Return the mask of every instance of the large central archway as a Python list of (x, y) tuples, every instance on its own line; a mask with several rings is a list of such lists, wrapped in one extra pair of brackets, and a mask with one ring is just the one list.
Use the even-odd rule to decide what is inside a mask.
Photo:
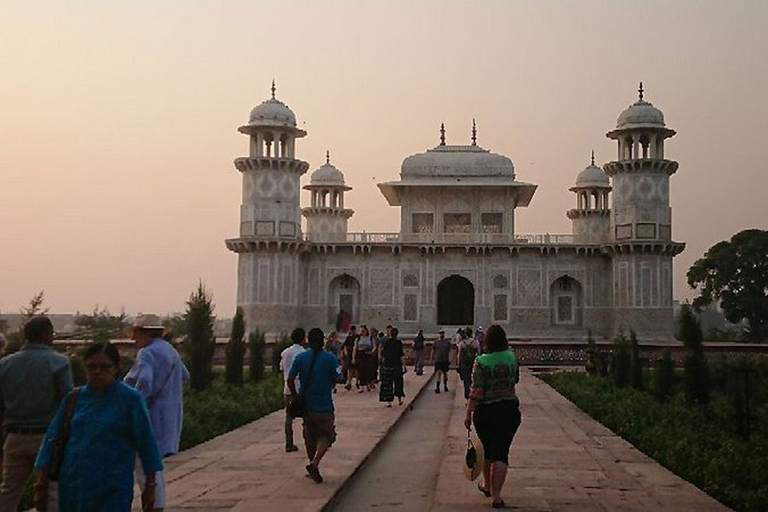
[(474, 288), (471, 282), (467, 279), (458, 275), (452, 275), (439, 282), (437, 289), (437, 323), (440, 325), (458, 325), (463, 326), (474, 325)]
[(329, 286), (329, 297), (328, 322), (333, 324), (342, 311), (346, 312), (349, 316), (351, 323), (360, 323), (360, 284), (356, 278), (345, 273), (335, 277), (331, 282)]

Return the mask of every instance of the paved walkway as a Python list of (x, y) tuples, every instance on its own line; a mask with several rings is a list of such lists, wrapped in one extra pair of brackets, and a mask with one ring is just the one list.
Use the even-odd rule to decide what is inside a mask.
[[(227, 510), (240, 511), (294, 511), (317, 512), (324, 507), (374, 450), (401, 416), (405, 414), (414, 398), (428, 381), (431, 374), (417, 377), (410, 368), (405, 377), (406, 402), (404, 406), (393, 405), (391, 409), (378, 402), (378, 391), (358, 393), (354, 390), (346, 391), (340, 385), (335, 396), (337, 412), (337, 441), (326, 455), (320, 468), (325, 481), (319, 486), (305, 477), (306, 456), (301, 435), (301, 421), (294, 421), (295, 442), (302, 448), (299, 452), (285, 453), (283, 428), (284, 411), (279, 411), (165, 460), (168, 484), (168, 500), (166, 512), (197, 510), (211, 512)], [(134, 500), (134, 510), (140, 510), (138, 496)]]
[[(591, 419), (524, 368), (518, 391), (522, 404), (523, 424), (512, 447), (509, 475), (503, 493), (508, 506), (527, 511), (671, 510), (680, 511), (718, 511), (727, 509), (692, 485), (675, 476), (604, 427)], [(169, 489), (168, 511), (197, 510), (265, 511), (270, 510), (320, 512), (356, 472), (408, 408), (409, 404), (422, 389), (431, 394), (431, 387), (426, 387), (430, 375), (417, 377), (410, 371), (406, 376), (407, 406), (387, 409), (370, 393), (345, 392), (342, 388), (337, 395), (337, 444), (329, 451), (321, 467), (326, 481), (319, 486), (304, 477), (305, 455), (301, 452), (285, 454), (282, 430), (283, 411), (278, 412), (166, 460)], [(456, 393), (434, 494), (433, 512), (489, 510), (488, 501), (463, 477), (460, 466), (466, 444), (466, 432), (463, 427), (464, 401), (460, 393)], [(418, 475), (419, 468), (404, 459), (397, 471)], [(376, 511), (399, 510), (393, 507), (378, 506)], [(300, 422), (295, 422), (295, 430), (300, 441)], [(418, 408), (409, 413), (415, 418), (420, 413)], [(435, 432), (425, 429), (425, 440)], [(419, 443), (413, 443), (413, 451), (417, 452)]]
[[(512, 445), (509, 472), (502, 494), (507, 505), (521, 511), (697, 511), (722, 511), (729, 510), (691, 484), (679, 478), (587, 415), (524, 368), (517, 390), (521, 403), (523, 422)], [(461, 461), (466, 449), (466, 431), (463, 425), (464, 413), (464, 398), (457, 395), (444, 457), (440, 470), (434, 512), (489, 510), (489, 500), (483, 497), (475, 487), (465, 479), (461, 471)]]

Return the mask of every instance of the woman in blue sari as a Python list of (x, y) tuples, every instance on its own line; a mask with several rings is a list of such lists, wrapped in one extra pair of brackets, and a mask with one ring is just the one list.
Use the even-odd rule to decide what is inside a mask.
[(65, 447), (58, 479), (60, 512), (129, 512), (132, 506), (135, 464), (137, 452), (148, 478), (147, 489), (142, 497), (144, 510), (152, 510), (154, 506), (154, 473), (162, 470), (162, 461), (155, 440), (146, 406), (140, 393), (117, 379), (119, 356), (117, 349), (109, 343), (95, 343), (88, 346), (84, 356), (87, 384), (81, 388), (77, 396), (70, 394), (62, 403), (46, 434), (35, 464), (39, 471), (35, 492), (35, 502), (39, 511), (44, 511), (47, 498), (49, 475), (56, 438), (61, 435), (70, 400), (76, 399), (70, 425), (70, 435)]

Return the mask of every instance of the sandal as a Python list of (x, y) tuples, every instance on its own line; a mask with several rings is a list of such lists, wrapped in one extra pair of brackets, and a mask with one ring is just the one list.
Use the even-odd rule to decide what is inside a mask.
[(477, 488), (486, 498), (490, 498), (491, 497), (491, 493), (490, 490), (484, 489), (478, 482)]
[(498, 501), (500, 502), (496, 502), (492, 503), (491, 508), (496, 509), (505, 509), (506, 507), (505, 502), (502, 500)]

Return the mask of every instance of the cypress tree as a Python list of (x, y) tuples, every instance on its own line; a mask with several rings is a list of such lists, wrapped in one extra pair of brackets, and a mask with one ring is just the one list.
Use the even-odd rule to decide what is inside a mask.
[(235, 315), (233, 319), (231, 334), (226, 351), (226, 382), (238, 386), (242, 386), (243, 382), (243, 365), (246, 346), (244, 338), (245, 332), (245, 326), (242, 308), (237, 307)]
[(212, 360), (215, 349), (215, 339), (213, 329), (214, 321), (212, 295), (200, 281), (197, 288), (191, 295), (187, 303), (187, 309), (185, 315), (185, 321), (188, 331), (186, 347), (190, 360), (190, 370), (191, 388), (200, 391), (208, 387), (212, 378)]

